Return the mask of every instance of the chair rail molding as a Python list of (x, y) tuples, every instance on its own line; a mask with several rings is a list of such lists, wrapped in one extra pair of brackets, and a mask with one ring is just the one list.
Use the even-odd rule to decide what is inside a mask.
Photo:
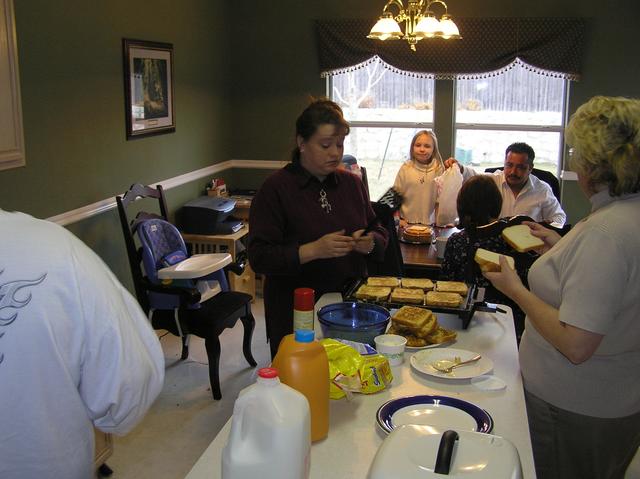
[[(148, 185), (154, 187), (160, 184), (166, 190), (215, 174), (222, 171), (234, 168), (245, 169), (280, 169), (289, 162), (284, 161), (262, 160), (238, 160), (234, 159), (216, 164)], [(123, 194), (119, 193), (112, 197), (72, 210), (47, 218), (46, 219), (62, 226), (68, 225), (88, 218), (103, 213), (116, 207), (115, 196)]]
[(25, 155), (19, 74), (17, 44), (13, 0), (0, 0), (0, 170), (18, 167), (25, 165)]

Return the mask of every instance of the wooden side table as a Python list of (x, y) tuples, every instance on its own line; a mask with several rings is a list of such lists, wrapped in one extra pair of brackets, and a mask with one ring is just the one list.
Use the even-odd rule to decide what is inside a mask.
[[(248, 224), (245, 224), (240, 230), (234, 233), (226, 235), (208, 235), (186, 234), (182, 235), (186, 243), (190, 245), (192, 249), (192, 254), (221, 253), (229, 253), (235, 262), (237, 254), (237, 241), (242, 239), (248, 234), (249, 230)], [(251, 295), (255, 301), (256, 292), (255, 275), (248, 261), (243, 274), (238, 276), (234, 273), (229, 273), (229, 285), (232, 290), (237, 291), (244, 292)]]

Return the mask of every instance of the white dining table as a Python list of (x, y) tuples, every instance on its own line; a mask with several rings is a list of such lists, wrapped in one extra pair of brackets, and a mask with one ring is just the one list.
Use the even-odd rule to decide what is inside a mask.
[[(457, 398), (474, 404), (488, 412), (495, 422), (491, 434), (503, 437), (514, 444), (519, 453), (524, 479), (536, 478), (518, 358), (513, 318), (510, 309), (505, 306), (499, 306), (505, 313), (476, 312), (467, 330), (461, 329), (463, 323), (457, 316), (437, 313), (438, 321), (443, 327), (456, 329), (458, 334), (455, 342), (448, 347), (476, 352), (492, 360), (494, 366), (491, 374), (505, 382), (506, 388), (495, 391), (482, 391), (471, 383), (471, 379), (451, 379), (432, 376), (416, 370), (410, 364), (410, 358), (416, 351), (406, 350), (404, 363), (391, 368), (394, 377), (390, 387), (373, 395), (355, 394), (350, 402), (346, 398), (331, 401), (329, 434), (327, 438), (312, 445), (310, 479), (328, 478), (339, 479), (365, 478), (376, 453), (386, 435), (376, 423), (376, 414), (379, 407), (389, 400), (406, 396), (421, 395), (436, 395)], [(221, 477), (221, 452), (227, 441), (231, 423), (230, 419), (195, 464), (186, 479), (215, 479)], [(325, 305), (343, 300), (339, 293), (330, 293), (320, 298), (316, 305), (316, 310)], [(317, 333), (322, 335), (315, 320)]]

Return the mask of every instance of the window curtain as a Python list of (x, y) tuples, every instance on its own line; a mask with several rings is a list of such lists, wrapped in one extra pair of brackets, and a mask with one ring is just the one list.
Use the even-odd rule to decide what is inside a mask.
[(463, 38), (459, 40), (427, 39), (419, 41), (414, 53), (405, 40), (382, 41), (365, 38), (377, 19), (357, 19), (319, 20), (315, 22), (319, 63), (322, 76), (328, 76), (361, 67), (379, 57), (389, 68), (404, 74), (415, 76), (434, 77), (438, 79), (479, 78), (495, 75), (519, 62), (527, 68), (542, 74), (573, 80), (579, 80), (585, 33), (585, 20), (580, 18), (456, 18), (455, 21)]

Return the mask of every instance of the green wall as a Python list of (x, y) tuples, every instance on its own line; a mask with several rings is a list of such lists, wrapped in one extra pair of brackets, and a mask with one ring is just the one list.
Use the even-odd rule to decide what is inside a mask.
[[(0, 172), (0, 208), (24, 211), (38, 217), (49, 217), (121, 194), (132, 182), (154, 183), (230, 159), (261, 160), (286, 160), (293, 145), (293, 123), (310, 96), (325, 94), (325, 81), (319, 77), (312, 20), (319, 18), (377, 18), (385, 0), (295, 0), (230, 2), (217, 0), (150, 1), (100, 0), (93, 2), (74, 0), (15, 0), (27, 166)], [(504, 0), (450, 0), (449, 9), (453, 17), (494, 16), (578, 16), (590, 19), (582, 80), (571, 85), (570, 111), (595, 94), (640, 97), (640, 61), (622, 56), (637, 43), (636, 25), (640, 10), (637, 0), (616, 0), (605, 5), (594, 0), (539, 0), (535, 2)], [(174, 44), (175, 109), (177, 128), (175, 133), (126, 141), (125, 134), (121, 38), (161, 41)], [(94, 248), (128, 286), (130, 277), (116, 212), (112, 210), (69, 226), (70, 230)], [(237, 169), (220, 173), (233, 187), (257, 188), (270, 170)], [(564, 183), (563, 203), (573, 223), (589, 211), (575, 183)], [(166, 192), (171, 210), (202, 192), (205, 179)], [(439, 134), (447, 134), (448, 125), (439, 125)]]

